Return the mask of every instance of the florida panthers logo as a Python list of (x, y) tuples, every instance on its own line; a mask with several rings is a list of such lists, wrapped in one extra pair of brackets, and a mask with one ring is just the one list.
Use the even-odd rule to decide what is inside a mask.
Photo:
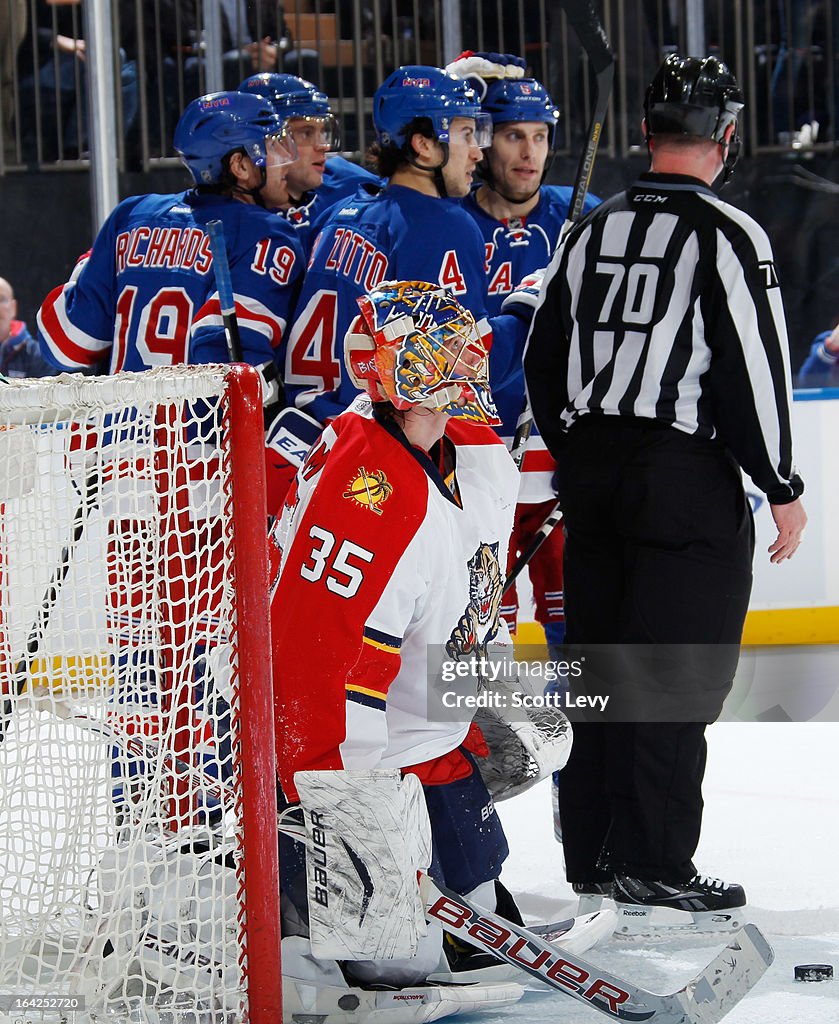
[(501, 569), (498, 557), (499, 543), (489, 544), (481, 543), (467, 565), (469, 572), (469, 602), (446, 644), (446, 651), (450, 658), (457, 659), (459, 655), (476, 653), (481, 657), (485, 656), (488, 643), (494, 638), (498, 630), (500, 605), (503, 592)]

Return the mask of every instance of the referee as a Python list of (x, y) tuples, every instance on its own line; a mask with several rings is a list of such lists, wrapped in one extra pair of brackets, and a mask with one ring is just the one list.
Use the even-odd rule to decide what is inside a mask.
[[(721, 61), (672, 55), (664, 62), (646, 92), (644, 128), (652, 166), (632, 187), (597, 207), (571, 230), (551, 263), (525, 354), (525, 373), (535, 421), (558, 465), (558, 491), (564, 515), (567, 634), (570, 644), (620, 645), (593, 649), (592, 656), (618, 688), (635, 669), (635, 687), (618, 720), (576, 724), (573, 751), (560, 783), (560, 809), (567, 877), (578, 894), (614, 894), (625, 923), (642, 924), (659, 905), (692, 913), (696, 923), (746, 903), (743, 887), (697, 874), (692, 858), (700, 836), (706, 724), (716, 719), (733, 680), (751, 587), (754, 538), (751, 511), (741, 483), (741, 467), (767, 496), (779, 534), (768, 551), (774, 564), (794, 555), (807, 519), (799, 496), (804, 488), (792, 462), (789, 355), (781, 296), (767, 235), (749, 216), (719, 199), (710, 185), (730, 175), (738, 150), (737, 119), (744, 103), (735, 78)], [(655, 653), (675, 644), (677, 667)]]

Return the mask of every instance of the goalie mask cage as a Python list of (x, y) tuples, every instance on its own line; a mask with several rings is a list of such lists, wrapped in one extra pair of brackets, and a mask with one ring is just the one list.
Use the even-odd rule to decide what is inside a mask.
[(244, 365), (164, 368), (104, 378), (60, 377), (0, 384), (0, 1016), (16, 1008), (28, 1019), (189, 1024), (280, 1022), (279, 896), (261, 389), (257, 373)]

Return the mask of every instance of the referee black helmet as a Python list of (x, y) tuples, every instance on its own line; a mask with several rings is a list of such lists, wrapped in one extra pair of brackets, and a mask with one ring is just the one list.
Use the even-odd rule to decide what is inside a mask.
[(672, 54), (666, 58), (647, 89), (644, 106), (648, 134), (678, 134), (709, 138), (718, 143), (722, 142), (728, 125), (735, 123), (744, 104), (742, 93), (733, 74), (724, 63), (713, 57), (701, 59)]
[(682, 56), (674, 53), (669, 55), (660, 67), (646, 91), (644, 105), (647, 141), (657, 135), (677, 135), (710, 139), (719, 144), (724, 143), (726, 131), (730, 125), (735, 125), (735, 132), (729, 143), (730, 150), (726, 163), (726, 180), (739, 153), (740, 140), (736, 130), (737, 121), (744, 104), (743, 96), (735, 77), (726, 64), (714, 57), (699, 58)]

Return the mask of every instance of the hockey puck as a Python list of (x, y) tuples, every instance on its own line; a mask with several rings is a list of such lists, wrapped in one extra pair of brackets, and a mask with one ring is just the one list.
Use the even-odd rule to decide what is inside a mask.
[(816, 982), (833, 979), (833, 966), (825, 964), (805, 964), (795, 966), (794, 971), (795, 980), (805, 982)]

